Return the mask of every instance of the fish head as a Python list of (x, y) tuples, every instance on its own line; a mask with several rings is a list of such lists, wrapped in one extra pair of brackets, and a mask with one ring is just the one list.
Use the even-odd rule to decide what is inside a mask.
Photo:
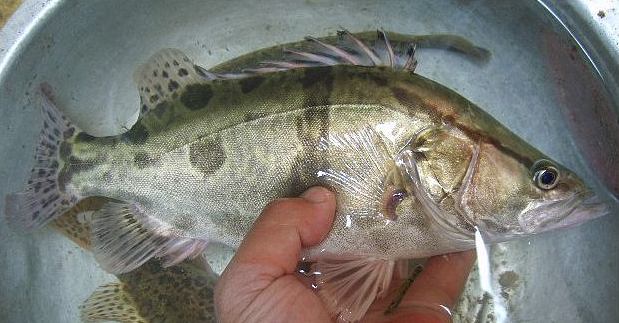
[(438, 130), (432, 129), (418, 134), (400, 154), (399, 161), (408, 190), (418, 199), (431, 225), (442, 234), (464, 243), (469, 243), (476, 228), (482, 231), (490, 242), (505, 241), (517, 236), (524, 236), (577, 225), (610, 212), (610, 207), (574, 172), (554, 161), (503, 128), (499, 131), (472, 134), (470, 130), (459, 127), (450, 127)]
[(602, 199), (593, 188), (589, 187), (579, 175), (558, 163), (546, 158), (537, 159), (530, 168), (523, 164), (520, 167), (520, 176), (514, 176), (514, 180), (519, 180), (519, 186), (517, 190), (510, 191), (509, 185), (498, 190), (497, 194), (513, 194), (514, 199), (520, 200), (514, 210), (506, 210), (505, 214), (519, 225), (511, 232), (511, 235), (529, 235), (564, 228), (570, 228), (581, 224), (610, 212), (610, 205), (602, 201)]

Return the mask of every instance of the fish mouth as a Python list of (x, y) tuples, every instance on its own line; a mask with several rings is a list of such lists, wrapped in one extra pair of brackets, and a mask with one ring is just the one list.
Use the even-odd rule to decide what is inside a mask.
[(581, 202), (572, 209), (570, 213), (556, 224), (556, 227), (552, 227), (551, 229), (560, 228), (569, 228), (577, 226), (591, 220), (611, 213), (611, 207), (609, 203), (605, 202), (596, 194), (589, 193), (585, 195)]
[(545, 202), (541, 205), (538, 205), (528, 212), (523, 212), (519, 218), (520, 225), (525, 234), (541, 233), (558, 229), (565, 229), (581, 225), (591, 220), (611, 213), (611, 207), (609, 203), (604, 201), (590, 190), (584, 190), (560, 200), (549, 202)]

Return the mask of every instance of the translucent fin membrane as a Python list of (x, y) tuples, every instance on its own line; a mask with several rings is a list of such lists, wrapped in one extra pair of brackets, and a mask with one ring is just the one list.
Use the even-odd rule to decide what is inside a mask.
[(307, 41), (312, 43), (315, 50), (306, 52), (298, 51), (285, 51), (286, 57), (283, 61), (267, 61), (262, 63), (260, 67), (246, 71), (253, 73), (268, 73), (295, 68), (338, 65), (379, 66), (388, 66), (394, 68), (414, 72), (417, 63), (414, 57), (416, 45), (411, 43), (402, 51), (395, 51), (384, 31), (377, 31), (377, 38), (374, 45), (369, 45), (362, 41), (346, 30), (338, 31), (339, 41), (339, 45), (332, 45), (312, 37), (306, 37)]
[(384, 296), (389, 288), (395, 271), (400, 269), (396, 261), (365, 257), (336, 260), (327, 260), (316, 263), (313, 268), (314, 271), (320, 273), (317, 278), (318, 293), (330, 313), (341, 322), (357, 322), (363, 317), (374, 301)]
[(122, 273), (130, 271), (138, 267), (153, 257), (159, 257), (164, 258), (163, 266), (170, 266), (178, 263), (187, 258), (195, 257), (205, 248), (208, 241), (204, 240), (179, 237), (171, 233), (167, 225), (143, 213), (136, 204), (114, 203), (109, 203), (94, 216), (92, 227), (92, 239), (95, 256), (104, 269), (112, 273)]

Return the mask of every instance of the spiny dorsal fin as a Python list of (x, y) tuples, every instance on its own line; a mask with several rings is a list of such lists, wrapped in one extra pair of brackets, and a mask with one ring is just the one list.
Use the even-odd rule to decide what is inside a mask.
[(402, 49), (396, 49), (392, 45), (384, 31), (377, 31), (377, 37), (374, 45), (370, 45), (361, 40), (346, 30), (338, 31), (339, 40), (337, 45), (333, 45), (316, 38), (306, 36), (306, 40), (314, 45), (314, 51), (285, 51), (286, 56), (283, 61), (266, 61), (262, 63), (260, 67), (248, 70), (248, 72), (257, 73), (267, 73), (296, 68), (322, 66), (339, 65), (378, 66), (387, 66), (398, 69), (414, 72), (417, 64), (414, 56), (416, 47), (414, 43), (407, 44), (406, 48)]
[(136, 304), (132, 296), (125, 289), (125, 284), (119, 283), (108, 283), (97, 288), (89, 298), (85, 301), (81, 307), (81, 320), (84, 322), (92, 322), (113, 321), (125, 323), (148, 323), (148, 320), (142, 317), (138, 311)]
[(184, 88), (191, 84), (197, 84), (206, 83), (221, 77), (195, 64), (181, 50), (168, 48), (159, 51), (152, 55), (150, 59), (136, 70), (134, 77), (139, 93), (141, 101), (140, 118), (149, 112), (165, 101), (177, 99)]

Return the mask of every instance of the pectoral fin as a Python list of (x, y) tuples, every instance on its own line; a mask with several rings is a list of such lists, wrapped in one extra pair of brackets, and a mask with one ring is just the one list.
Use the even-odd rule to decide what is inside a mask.
[(350, 258), (348, 259), (334, 259), (322, 261), (314, 264), (313, 271), (318, 273), (316, 283), (319, 295), (330, 314), (342, 322), (352, 322), (359, 321), (365, 314), (375, 300), (386, 296), (394, 277), (404, 276), (408, 264), (407, 260), (388, 260), (373, 258)]
[(139, 205), (127, 203), (109, 203), (94, 215), (92, 226), (92, 237), (93, 251), (96, 258), (104, 269), (115, 274), (128, 272), (140, 266), (153, 257), (164, 258), (163, 266), (170, 266), (178, 263), (185, 259), (194, 257), (203, 251), (208, 241), (206, 240), (182, 237), (171, 232), (171, 226), (146, 214)]

